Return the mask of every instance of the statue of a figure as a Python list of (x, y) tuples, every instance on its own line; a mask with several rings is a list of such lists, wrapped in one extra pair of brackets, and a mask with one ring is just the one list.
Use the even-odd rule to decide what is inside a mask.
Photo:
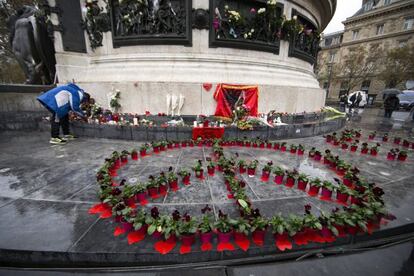
[(49, 84), (53, 83), (55, 75), (55, 64), (56, 66), (55, 54), (53, 42), (48, 35), (46, 22), (45, 18), (37, 14), (37, 8), (30, 6), (24, 6), (8, 19), (7, 23), (10, 34), (10, 42), (14, 53), (25, 74), (27, 84)]

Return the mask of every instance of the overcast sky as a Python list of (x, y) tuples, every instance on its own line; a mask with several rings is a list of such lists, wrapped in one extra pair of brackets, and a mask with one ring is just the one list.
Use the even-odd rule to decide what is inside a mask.
[(324, 31), (325, 34), (327, 34), (338, 31), (343, 30), (344, 28), (343, 24), (341, 22), (343, 21), (354, 14), (360, 9), (362, 4), (362, 0), (337, 0), (337, 8), (334, 16), (330, 23)]

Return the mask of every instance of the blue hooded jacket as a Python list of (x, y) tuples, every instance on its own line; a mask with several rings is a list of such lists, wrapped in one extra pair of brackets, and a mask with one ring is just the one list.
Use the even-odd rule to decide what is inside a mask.
[(80, 105), (84, 96), (84, 92), (81, 88), (74, 84), (70, 83), (70, 84), (62, 86), (57, 87), (48, 91), (37, 97), (37, 100), (51, 112), (56, 114), (57, 118), (61, 118), (67, 115), (69, 112), (71, 110), (84, 117), (84, 114), (80, 108)]

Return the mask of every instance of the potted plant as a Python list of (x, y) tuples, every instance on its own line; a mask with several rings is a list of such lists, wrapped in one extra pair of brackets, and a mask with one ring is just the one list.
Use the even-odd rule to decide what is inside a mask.
[(334, 188), (333, 184), (329, 181), (323, 181), (322, 184), (322, 188), (321, 197), (324, 199), (330, 199), (332, 195)]
[(287, 174), (286, 187), (293, 187), (298, 176), (298, 172), (295, 170), (291, 171), (287, 171), (286, 174)]
[(136, 185), (135, 186), (136, 201), (141, 202), (145, 202), (146, 200), (147, 190), (147, 186), (141, 183)]
[(196, 177), (201, 179), (202, 177), (203, 179), (203, 172), (202, 161), (200, 160), (198, 160), (193, 168), (194, 172), (195, 170), (195, 175)]
[(283, 183), (283, 179), (285, 174), (285, 171), (280, 167), (275, 167), (273, 171), (274, 175), (275, 175), (274, 180), (275, 184), (280, 185)]
[(198, 229), (198, 224), (195, 218), (191, 217), (188, 213), (186, 213), (177, 221), (178, 223), (178, 231), (179, 235), (181, 238), (182, 244), (185, 246), (191, 246), (195, 241), (195, 235)]
[(322, 156), (321, 152), (316, 150), (314, 154), (314, 160), (317, 161), (321, 161), (322, 157)]
[(239, 173), (241, 174), (245, 173), (247, 169), (246, 161), (244, 160), (240, 160), (238, 161)]
[(387, 160), (391, 160), (391, 161), (395, 160), (396, 157), (398, 152), (400, 151), (397, 149), (392, 149), (388, 152), (387, 156)]
[(333, 145), (336, 146), (340, 145), (340, 141), (337, 137), (333, 137), (332, 141), (333, 139)]
[(250, 222), (251, 229), (253, 241), (258, 245), (260, 246), (264, 244), (264, 241), (267, 227), (269, 223), (267, 219), (260, 215), (259, 210), (257, 209), (253, 211), (254, 215)]
[(140, 153), (141, 157), (143, 157), (147, 155), (147, 150), (149, 147), (149, 145), (145, 143), (146, 144), (141, 145), (140, 148)]
[(376, 136), (376, 131), (374, 131), (370, 133), (369, 136), (369, 140), (373, 140)]
[(378, 153), (378, 148), (380, 145), (378, 142), (376, 145), (372, 146), (370, 150), (370, 154), (373, 156), (376, 156)]
[(188, 143), (188, 141), (182, 141), (181, 144), (182, 147), (187, 147)]
[(309, 158), (314, 158), (316, 150), (315, 147), (312, 147), (308, 154)]
[(210, 161), (207, 166), (208, 172), (209, 175), (212, 176), (214, 175), (215, 171), (215, 166), (216, 166), (214, 162), (212, 161)]
[(296, 235), (304, 235), (304, 231), (303, 233), (304, 227), (303, 218), (300, 217), (295, 215), (290, 215), (287, 220), (286, 223), (289, 236), (295, 238)]
[(178, 179), (177, 175), (173, 172), (172, 167), (170, 167), (167, 179), (168, 179), (168, 183), (170, 188), (173, 190), (177, 190), (178, 188)]
[(310, 196), (315, 196), (319, 194), (320, 187), (322, 186), (322, 181), (318, 178), (316, 178), (310, 181), (310, 187), (308, 192)]
[(351, 152), (356, 152), (358, 148), (358, 143), (360, 142), (356, 140), (356, 141), (351, 144), (351, 149), (350, 147)]
[(282, 142), (280, 145), (280, 150), (283, 152), (287, 151), (286, 150), (286, 142)]
[(360, 138), (361, 136), (361, 131), (359, 130), (355, 130), (355, 136), (356, 138)]
[(121, 165), (120, 154), (116, 151), (115, 150), (112, 154), (111, 159), (113, 163), (115, 169), (117, 169), (121, 167)]
[(246, 240), (250, 232), (251, 226), (249, 221), (242, 217), (241, 217), (234, 221), (233, 229), (234, 231), (234, 238), (236, 242), (240, 240)]
[(268, 149), (272, 149), (273, 145), (272, 143), (267, 141), (266, 144), (266, 148)]
[(158, 178), (157, 179), (158, 185), (159, 183), (159, 189), (158, 187), (159, 192), (161, 195), (165, 195), (167, 193), (168, 185), (167, 186), (168, 182), (167, 177), (164, 172), (161, 172)]
[(138, 211), (132, 221), (133, 227), (134, 230), (139, 232), (141, 234), (146, 234), (147, 232), (148, 227), (145, 221), (146, 221), (146, 215), (145, 211), (141, 209), (141, 210)]
[(410, 142), (408, 140), (404, 139), (403, 142), (403, 147), (407, 147), (407, 149), (410, 145)]
[(341, 146), (342, 149), (347, 150), (348, 148), (348, 144), (345, 142), (343, 142)]
[(190, 179), (191, 175), (187, 170), (183, 169), (182, 168), (178, 174), (178, 175), (182, 177), (182, 181), (185, 185), (189, 185), (190, 183)]
[(130, 185), (124, 185), (121, 196), (126, 204), (129, 206), (135, 203), (135, 191), (134, 186)]
[(258, 163), (258, 161), (256, 160), (252, 160), (254, 161), (250, 161), (247, 167), (248, 175), (250, 177), (254, 177)]
[(230, 242), (231, 234), (232, 236), (233, 227), (235, 224), (237, 222), (230, 218), (220, 210), (219, 211), (219, 216), (216, 222), (213, 224), (215, 229), (217, 229), (218, 238), (218, 242), (221, 243), (226, 243)]
[(382, 138), (383, 143), (384, 142), (388, 142), (389, 136), (388, 138), (388, 133), (385, 133)]
[(332, 135), (329, 135), (329, 133), (326, 137), (326, 143), (330, 143), (332, 140)]
[(175, 144), (171, 141), (166, 141), (167, 145), (167, 149), (173, 149), (174, 145)]
[(407, 152), (405, 151), (399, 151), (398, 156), (398, 160), (401, 161), (406, 161), (407, 157)]
[(153, 152), (157, 154), (160, 152), (160, 146), (161, 146), (160, 142), (153, 142), (151, 143), (153, 148)]
[(349, 170), (350, 166), (342, 160), (338, 160), (336, 164), (336, 170), (338, 175), (343, 176), (347, 170), (348, 168)]
[(309, 179), (307, 175), (305, 174), (299, 174), (298, 179), (298, 189), (304, 191), (306, 190), (307, 185), (309, 181)]
[(160, 238), (163, 232), (163, 229), (165, 217), (161, 216), (160, 217), (159, 211), (157, 207), (152, 207), (150, 215), (146, 216), (145, 223), (148, 227), (147, 228), (147, 234), (157, 239)]
[(304, 155), (305, 149), (303, 145), (301, 144), (299, 144), (298, 147), (298, 155)]
[(318, 217), (317, 217), (310, 213), (310, 205), (306, 205), (305, 208), (307, 208), (307, 210), (303, 218), (303, 231), (305, 234), (306, 242), (309, 241), (313, 241), (313, 237), (317, 234), (317, 232), (321, 231), (323, 227)]
[(361, 150), (361, 154), (367, 154), (368, 152), (368, 144), (366, 143), (362, 143)]
[(395, 137), (394, 140), (394, 144), (395, 144), (399, 145), (401, 141), (401, 137)]
[(147, 183), (147, 188), (148, 192), (151, 197), (156, 197), (158, 196), (159, 182), (153, 177), (155, 176), (150, 175), (149, 177), (149, 181)]
[(293, 144), (291, 144), (290, 147), (290, 153), (295, 154), (296, 154), (297, 150), (297, 146)]
[(130, 153), (128, 151), (124, 150), (121, 153), (120, 157), (121, 159), (121, 164), (124, 165), (128, 162), (128, 157)]
[(350, 192), (350, 189), (344, 185), (339, 185), (336, 190), (337, 194), (336, 197), (338, 201), (342, 203), (346, 203), (348, 200)]
[(213, 219), (212, 215), (209, 213), (213, 210), (207, 205), (202, 209), (203, 217), (202, 215), (201, 221), (198, 227), (198, 228), (200, 232), (200, 239), (203, 244), (206, 243), (211, 243), (213, 231), (214, 230)]
[(267, 182), (269, 179), (271, 171), (272, 171), (273, 163), (272, 161), (271, 161), (267, 163), (264, 167), (262, 171), (262, 175), (261, 180), (265, 182)]
[(288, 238), (288, 226), (285, 218), (279, 214), (272, 217), (269, 222), (270, 228), (271, 226), (273, 236), (276, 241), (281, 240), (287, 240)]
[(134, 160), (138, 160), (138, 153), (136, 149), (132, 149), (131, 154), (131, 159)]
[(350, 170), (348, 170), (345, 174), (343, 178), (343, 184), (348, 187), (352, 187), (353, 185), (353, 181), (355, 177), (354, 173)]
[(279, 142), (275, 142), (273, 145), (273, 149), (275, 150), (279, 150), (280, 148), (280, 143)]

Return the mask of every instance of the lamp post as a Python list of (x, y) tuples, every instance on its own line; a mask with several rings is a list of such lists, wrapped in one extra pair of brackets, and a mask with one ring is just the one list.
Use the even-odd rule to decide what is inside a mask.
[(329, 62), (327, 66), (328, 66), (328, 81), (327, 88), (326, 99), (328, 98), (331, 84), (332, 72), (333, 67), (333, 63)]

